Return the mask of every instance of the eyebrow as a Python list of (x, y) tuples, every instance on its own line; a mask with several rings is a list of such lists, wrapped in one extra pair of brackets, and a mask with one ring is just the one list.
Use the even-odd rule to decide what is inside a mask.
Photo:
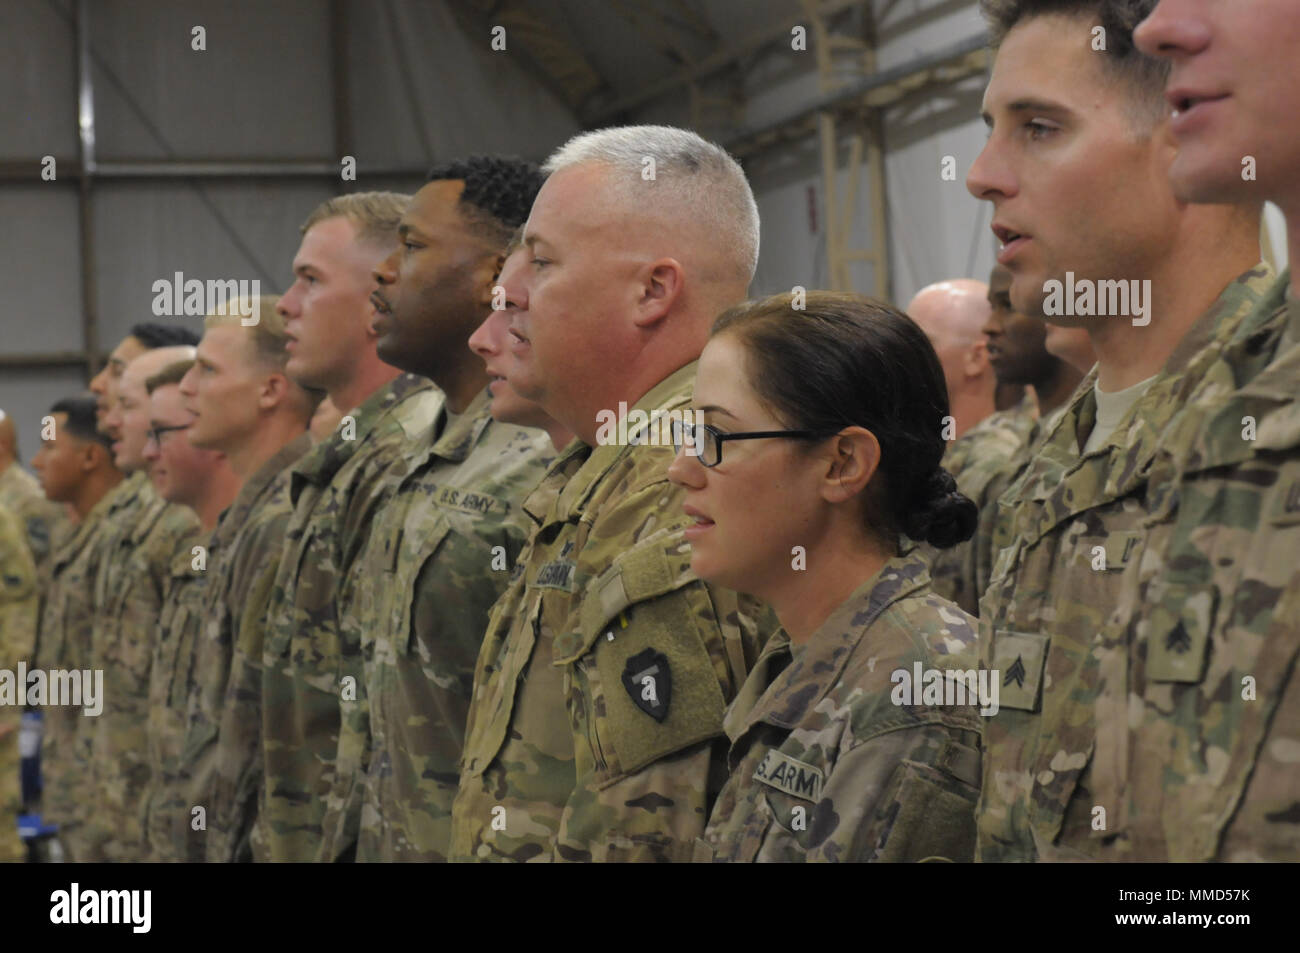
[[(1007, 112), (1017, 114), (1029, 112), (1071, 115), (1073, 111), (1062, 104), (1034, 98), (1020, 98), (1009, 103), (1005, 108)], [(993, 115), (986, 110), (981, 110), (981, 116), (986, 126), (993, 127)]]
[(734, 419), (739, 419), (728, 411), (721, 407), (716, 405), (706, 405), (693, 408), (700, 413), (719, 413)]

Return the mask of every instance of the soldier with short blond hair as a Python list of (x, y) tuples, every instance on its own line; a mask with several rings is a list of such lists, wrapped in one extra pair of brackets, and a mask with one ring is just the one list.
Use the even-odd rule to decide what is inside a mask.
[(281, 561), (269, 595), (263, 651), (261, 696), (264, 778), (261, 782), (261, 817), (257, 830), (270, 860), (313, 860), (322, 846), (325, 794), (333, 786), (344, 695), (363, 678), (359, 645), (339, 629), (340, 606), (354, 583), (352, 570), (382, 497), (383, 475), (435, 421), (442, 395), (430, 382), (386, 363), (375, 353), (373, 270), (396, 247), (398, 222), (410, 196), (364, 193), (327, 201), (308, 217), (293, 265), (295, 280), (277, 304), (288, 334), (286, 374), (302, 386), (324, 391), (345, 416), (337, 430), (294, 464), (289, 490), (294, 513), (285, 531)]

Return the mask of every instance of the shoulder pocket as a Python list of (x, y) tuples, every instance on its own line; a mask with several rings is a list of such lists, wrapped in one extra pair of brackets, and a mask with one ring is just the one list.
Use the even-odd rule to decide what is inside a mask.
[(588, 586), (580, 614), (580, 629), (556, 639), (556, 663), (578, 662), (596, 670), (597, 678), (588, 680), (602, 697), (589, 699), (595, 723), (597, 754), (608, 766), (607, 782), (638, 770), (667, 755), (721, 734), (725, 702), (713, 656), (725, 658), (721, 631), (705, 586), (689, 570), (689, 551), (683, 558), (666, 550), (672, 543), (663, 539), (652, 547), (641, 546), (622, 557)]

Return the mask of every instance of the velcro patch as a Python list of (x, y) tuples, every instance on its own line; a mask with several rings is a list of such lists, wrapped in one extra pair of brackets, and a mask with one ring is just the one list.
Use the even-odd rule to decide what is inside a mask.
[(817, 768), (786, 755), (778, 750), (772, 749), (767, 754), (752, 775), (754, 779), (792, 796), (815, 802), (820, 800), (824, 782), (823, 772)]
[(1210, 631), (1213, 625), (1216, 597), (1214, 587), (1208, 586), (1170, 586), (1162, 600), (1151, 608), (1147, 630), (1147, 680), (1159, 682), (1197, 683), (1202, 678)]
[(639, 709), (662, 723), (667, 716), (671, 699), (672, 679), (668, 660), (665, 655), (649, 648), (628, 659), (621, 677), (629, 696)]
[(576, 569), (576, 563), (572, 560), (562, 559), (547, 563), (540, 569), (533, 583), (534, 587), (557, 589), (571, 593), (575, 591), (574, 586), (574, 580)]
[(997, 631), (995, 638), (993, 668), (998, 672), (1001, 683), (999, 702), (1001, 706), (1034, 712), (1038, 705), (1039, 692), (1050, 640), (1046, 635), (1005, 631)]
[(455, 509), (480, 516), (491, 514), (498, 516), (504, 515), (509, 508), (509, 504), (491, 496), (453, 487), (444, 486), (438, 489), (435, 498), (438, 505)]

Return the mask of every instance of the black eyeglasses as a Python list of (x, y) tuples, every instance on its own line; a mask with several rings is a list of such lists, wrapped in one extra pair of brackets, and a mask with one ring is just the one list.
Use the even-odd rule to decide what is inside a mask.
[(188, 430), (191, 424), (180, 425), (150, 428), (147, 433), (147, 439), (152, 441), (160, 446), (162, 435), (176, 431)]
[(774, 438), (809, 439), (820, 439), (827, 436), (814, 431), (802, 430), (785, 430), (730, 433), (722, 433), (710, 425), (692, 424), (673, 419), (670, 423), (670, 432), (675, 452), (680, 453), (685, 445), (691, 455), (697, 456), (703, 466), (710, 468), (718, 465), (722, 458), (722, 445), (724, 441)]

